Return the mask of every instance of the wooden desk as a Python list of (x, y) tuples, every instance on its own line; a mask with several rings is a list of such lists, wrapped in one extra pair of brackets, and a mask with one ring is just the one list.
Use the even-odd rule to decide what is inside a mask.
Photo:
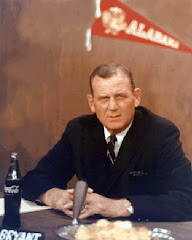
[[(63, 238), (58, 237), (55, 232), (58, 228), (68, 224), (71, 224), (71, 218), (68, 217), (61, 213), (54, 210), (44, 210), (44, 211), (22, 214), (21, 217), (22, 229), (43, 232), (45, 233), (45, 239), (48, 240), (60, 240)], [(133, 222), (134, 226), (145, 226), (150, 229), (156, 228), (156, 227), (160, 228), (164, 228), (168, 229), (172, 231), (172, 236), (177, 240), (191, 240), (192, 238), (192, 222)], [(91, 219), (87, 220), (82, 221), (85, 223), (89, 223), (95, 220)], [(2, 216), (0, 219), (0, 224), (2, 221)]]

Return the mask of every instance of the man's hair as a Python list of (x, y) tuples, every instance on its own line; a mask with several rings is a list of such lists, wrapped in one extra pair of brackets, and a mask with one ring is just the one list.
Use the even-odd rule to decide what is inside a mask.
[(132, 92), (133, 92), (135, 88), (135, 83), (132, 74), (132, 72), (130, 71), (124, 66), (120, 64), (110, 63), (106, 64), (102, 64), (96, 67), (91, 74), (89, 78), (89, 83), (92, 96), (93, 94), (93, 85), (92, 83), (95, 76), (97, 76), (103, 78), (109, 78), (118, 74), (118, 73), (122, 73), (130, 80), (131, 88)]

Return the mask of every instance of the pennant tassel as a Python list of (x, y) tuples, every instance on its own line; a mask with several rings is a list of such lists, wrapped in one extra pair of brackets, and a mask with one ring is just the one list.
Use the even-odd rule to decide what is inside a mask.
[[(91, 43), (92, 32), (91, 28), (87, 28), (86, 33), (86, 39), (85, 43), (86, 49), (89, 53), (92, 49), (92, 41)], [(96, 19), (101, 17), (101, 10), (100, 8), (101, 0), (95, 0), (95, 10), (96, 8), (95, 13), (95, 17)]]

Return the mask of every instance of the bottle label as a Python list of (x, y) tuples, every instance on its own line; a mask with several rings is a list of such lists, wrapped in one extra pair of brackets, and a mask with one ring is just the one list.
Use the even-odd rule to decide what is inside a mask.
[(20, 191), (19, 186), (20, 185), (13, 185), (9, 187), (5, 185), (4, 188), (4, 192), (9, 194), (10, 193), (14, 193), (15, 194), (19, 193), (19, 189)]

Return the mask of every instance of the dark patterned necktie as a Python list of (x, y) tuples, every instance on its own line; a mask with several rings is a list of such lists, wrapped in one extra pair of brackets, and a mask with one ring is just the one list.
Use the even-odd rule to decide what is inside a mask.
[(107, 145), (107, 153), (108, 157), (110, 160), (112, 164), (114, 164), (116, 160), (116, 158), (114, 150), (115, 146), (115, 141), (116, 143), (117, 139), (115, 135), (111, 135), (110, 138), (110, 140)]

